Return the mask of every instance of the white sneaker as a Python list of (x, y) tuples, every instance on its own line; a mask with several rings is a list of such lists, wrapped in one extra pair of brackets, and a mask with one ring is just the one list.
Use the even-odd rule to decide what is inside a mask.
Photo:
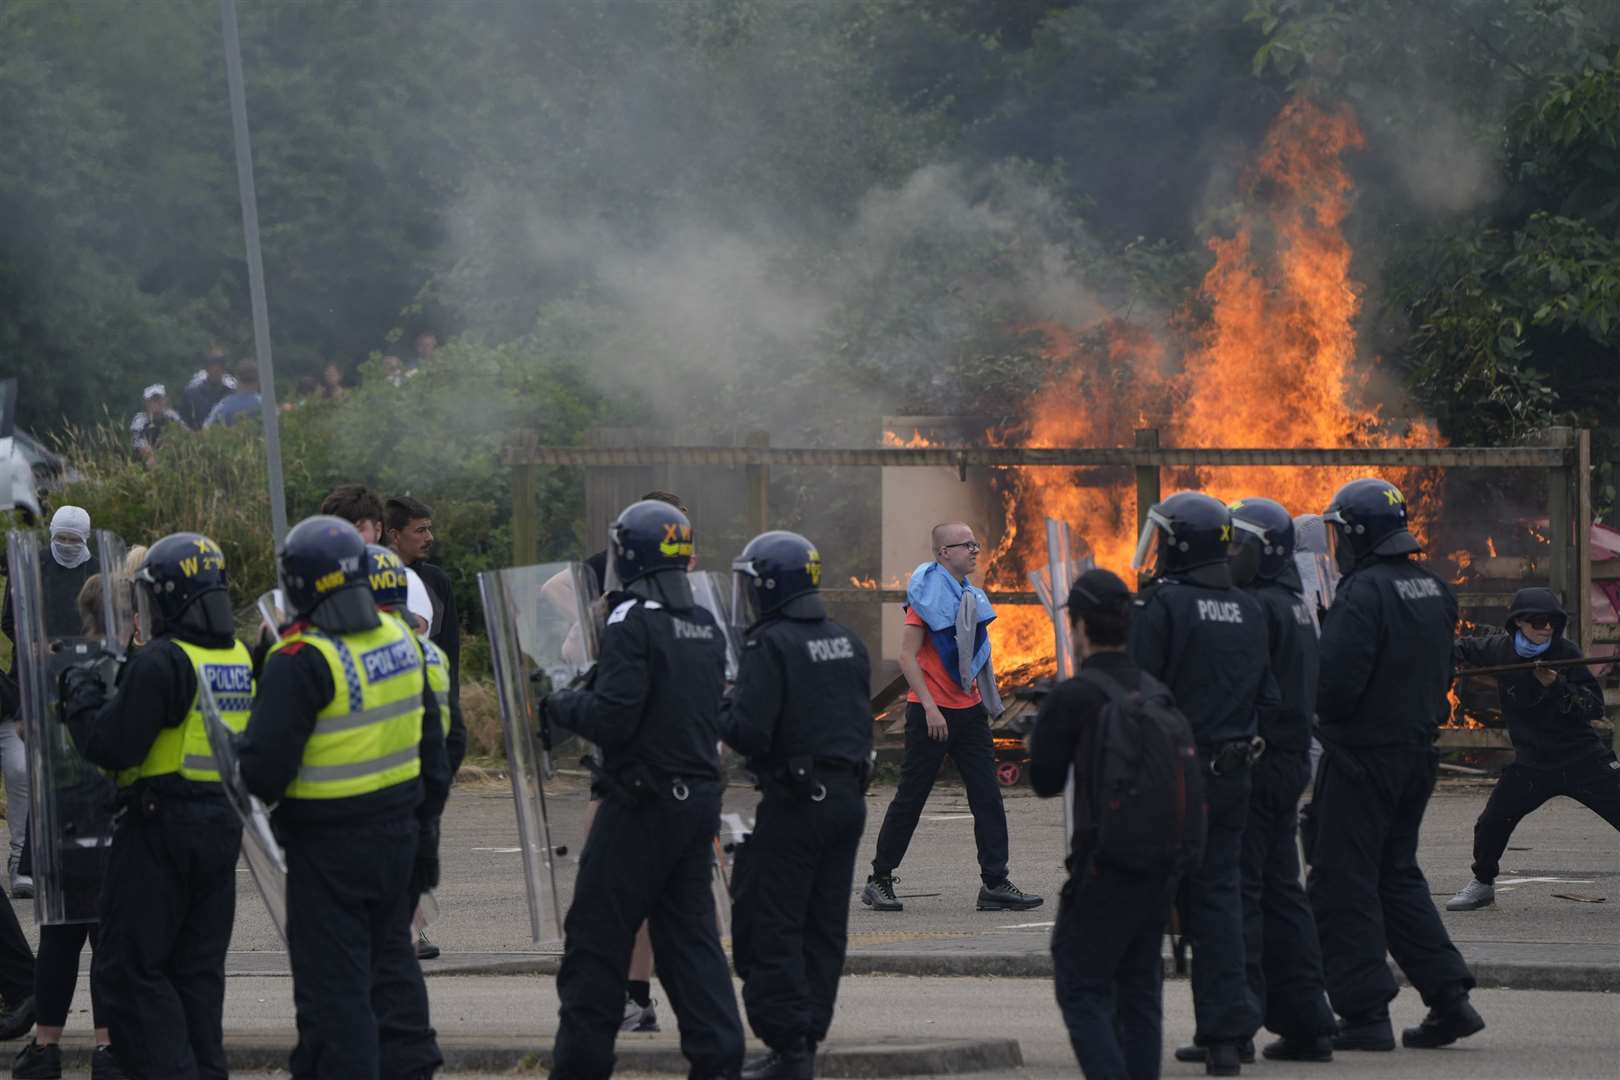
[(619, 1031), (624, 1032), (660, 1032), (655, 1000), (651, 999), (646, 1007), (641, 1006), (627, 996), (625, 1003), (624, 1014)]
[(1494, 904), (1494, 885), (1475, 879), (1448, 901), (1445, 908), (1449, 911), (1468, 911), (1480, 909)]

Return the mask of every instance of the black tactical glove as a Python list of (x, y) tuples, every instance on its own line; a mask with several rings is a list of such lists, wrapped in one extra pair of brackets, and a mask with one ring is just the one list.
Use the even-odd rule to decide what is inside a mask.
[(549, 752), (552, 748), (552, 735), (545, 702), (553, 691), (553, 681), (547, 672), (536, 670), (530, 674), (529, 681), (537, 715), (539, 737), (543, 748)]
[(419, 897), (438, 886), (440, 875), (439, 846), (440, 838), (440, 829), (438, 821), (421, 826), (411, 886), (412, 892)]
[(99, 710), (106, 701), (106, 689), (98, 661), (89, 661), (64, 668), (58, 678), (58, 700), (61, 704), (59, 719), (65, 722), (68, 716)]

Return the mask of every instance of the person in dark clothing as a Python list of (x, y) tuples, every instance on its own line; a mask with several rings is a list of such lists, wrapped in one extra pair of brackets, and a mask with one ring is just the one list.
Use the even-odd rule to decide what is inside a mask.
[(1342, 487), (1323, 516), (1342, 578), (1323, 628), (1317, 702), (1322, 757), (1313, 790), (1307, 890), (1320, 933), (1329, 998), (1342, 1019), (1335, 1049), (1392, 1050), (1395, 1044), (1388, 1007), (1398, 988), (1385, 957), (1391, 955), (1430, 1009), (1422, 1024), (1402, 1031), (1406, 1047), (1440, 1047), (1484, 1028), (1468, 998), (1475, 981), (1442, 924), (1416, 856), (1420, 825), (1437, 776), (1436, 733), (1447, 709), (1458, 604), (1448, 585), (1410, 558), (1422, 548), (1408, 530), (1403, 493), (1384, 481), (1365, 478)]
[(1257, 725), (1266, 750), (1254, 767), (1242, 852), (1245, 952), (1249, 987), (1265, 1026), (1280, 1037), (1262, 1050), (1268, 1059), (1330, 1061), (1337, 1024), (1326, 997), (1318, 933), (1302, 886), (1297, 845), (1299, 800), (1310, 781), (1309, 747), (1315, 712), (1319, 661), (1317, 629), (1310, 603), (1304, 596), (1295, 558), (1295, 525), (1285, 508), (1270, 499), (1246, 498), (1232, 505), (1234, 534), (1231, 563), (1234, 582), (1259, 600), (1265, 612), (1272, 674), (1279, 688), (1281, 702), (1260, 708)]
[[(71, 669), (64, 715), (84, 758), (113, 772), (123, 813), (116, 825), (101, 898), (99, 938), (93, 936), (92, 1000), (103, 1014), (119, 1061), (137, 1076), (193, 1076), (222, 1079), (228, 1075), (223, 1043), (224, 963), (235, 915), (235, 875), (241, 828), (223, 794), (198, 702), (200, 684), (205, 678), (227, 725), (240, 731), (252, 702), (251, 657), (235, 637), (224, 555), (210, 539), (191, 532), (163, 537), (148, 550), (135, 579), (153, 620), (148, 639), (126, 662), (111, 701), (94, 666)], [(100, 588), (89, 609), (100, 608)]]
[(862, 903), (880, 912), (898, 912), (904, 908), (894, 891), (894, 872), (902, 862), (947, 753), (951, 756), (961, 779), (972, 816), (981, 883), (975, 905), (979, 911), (1022, 911), (1039, 907), (1045, 899), (1021, 891), (1009, 878), (1009, 838), (1004, 801), (997, 779), (991, 721), (1001, 713), (987, 625), (996, 617), (987, 595), (969, 580), (977, 568), (981, 547), (967, 523), (951, 522), (934, 526), (929, 537), (934, 560), (916, 567), (908, 582), (899, 664), (907, 683), (906, 742), (900, 780), (879, 831), (871, 871), (861, 895)]
[(307, 518), (288, 533), (279, 559), (290, 608), (297, 614), (265, 661), (254, 709), (239, 744), (241, 778), (250, 792), (275, 806), (273, 822), (287, 854), (287, 933), (299, 1037), (289, 1069), (295, 1077), (419, 1080), (430, 1076), (443, 1062), (430, 1021), (427, 994), (410, 936), (411, 917), (419, 896), (438, 883), (439, 819), (449, 791), (450, 777), (438, 707), (427, 681), (421, 652), (400, 620), (380, 616), (370, 590), (364, 541), (352, 525), (333, 516)]
[(613, 1073), (614, 1043), (624, 1015), (625, 976), (638, 926), (648, 921), (662, 981), (679, 1020), (681, 1045), (694, 1078), (736, 1077), (741, 1065), (744, 1037), (719, 936), (711, 879), (723, 785), (718, 749), (726, 648), (723, 631), (694, 599), (686, 572), (694, 551), (691, 525), (682, 512), (660, 501), (641, 501), (623, 511), (610, 531), (613, 575), (624, 587), (607, 598), (611, 609), (601, 634), (598, 662), (584, 687), (554, 691), (542, 703), (542, 738), (549, 741), (551, 729), (564, 728), (596, 744), (601, 754), (595, 785), (602, 797), (589, 831), (564, 929), (566, 945), (556, 984), (561, 1002), (552, 1073), (554, 1080), (597, 1080)]
[[(1446, 904), (1449, 911), (1475, 910), (1494, 903), (1494, 880), (1511, 834), (1524, 817), (1560, 794), (1577, 800), (1620, 830), (1620, 762), (1591, 725), (1605, 714), (1602, 688), (1588, 667), (1572, 666), (1496, 675), (1502, 708), (1517, 759), (1504, 770), (1475, 826), (1473, 880)], [(1578, 645), (1563, 636), (1569, 619), (1552, 590), (1544, 588), (1525, 588), (1515, 595), (1504, 634), (1460, 637), (1455, 650), (1459, 664), (1478, 667), (1582, 658)]]
[(215, 406), (237, 388), (237, 380), (226, 371), (226, 354), (224, 349), (214, 345), (207, 355), (203, 369), (197, 372), (184, 387), (181, 403), (181, 414), (186, 424), (194, 430), (200, 430)]
[(1203, 1049), (1206, 1069), (1212, 1075), (1237, 1075), (1243, 1046), (1260, 1024), (1248, 991), (1243, 931), (1241, 852), (1251, 787), (1251, 766), (1258, 754), (1257, 713), (1281, 700), (1270, 668), (1267, 620), (1259, 601), (1233, 584), (1227, 558), (1233, 523), (1227, 506), (1200, 492), (1175, 494), (1149, 511), (1133, 566), (1153, 578), (1134, 602), (1128, 646), (1132, 663), (1167, 686), (1191, 726), (1205, 770), (1208, 805), (1208, 833), (1203, 863), (1182, 883), (1181, 924), (1194, 949), (1192, 984), (1196, 1018), (1194, 1046)]
[(735, 562), (734, 618), (746, 633), (735, 685), (721, 712), (724, 739), (744, 755), (763, 793), (753, 833), (739, 853), (733, 880), (733, 952), (749, 1023), (771, 1052), (743, 1069), (742, 1080), (809, 1080), (814, 1074), (815, 1046), (826, 1039), (846, 952), (850, 889), (865, 818), (864, 784), (872, 747), (869, 656), (859, 637), (829, 618), (819, 591), (822, 563), (811, 542), (792, 532), (767, 532), (751, 540)]
[[(1093, 861), (1094, 831), (1076, 827), (1067, 863), (1071, 875), (1061, 894), (1052, 940), (1055, 992), (1082, 1073), (1091, 1080), (1153, 1080), (1160, 1075), (1162, 1008), (1161, 942), (1174, 887), (1173, 874), (1143, 875)], [(1089, 800), (1093, 782), (1089, 768), (1096, 723), (1110, 696), (1095, 680), (1100, 675), (1129, 691), (1141, 689), (1141, 675), (1126, 653), (1131, 594), (1117, 575), (1095, 568), (1082, 574), (1070, 589), (1066, 606), (1074, 633), (1081, 674), (1058, 685), (1042, 703), (1029, 744), (1030, 785), (1040, 798), (1063, 796), (1072, 765), (1077, 804)]]
[(409, 569), (418, 574), (428, 590), (433, 604), (433, 617), (427, 637), (444, 653), (448, 662), (451, 687), (449, 696), (450, 730), (446, 745), (453, 777), (466, 755), (467, 733), (461, 709), (459, 664), (461, 632), (453, 588), (449, 575), (440, 567), (426, 560), (434, 541), (431, 509), (416, 499), (403, 496), (388, 499), (384, 506), (383, 525), (386, 545), (394, 550)]

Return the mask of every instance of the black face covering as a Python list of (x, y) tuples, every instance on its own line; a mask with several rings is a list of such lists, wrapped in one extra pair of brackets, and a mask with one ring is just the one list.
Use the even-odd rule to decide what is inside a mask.
[(330, 634), (359, 633), (374, 629), (380, 624), (380, 619), (371, 590), (363, 585), (346, 587), (330, 596), (317, 605), (309, 615), (310, 621), (318, 628)]
[(1253, 582), (1258, 575), (1261, 556), (1259, 545), (1251, 542), (1241, 541), (1232, 545), (1229, 563), (1232, 582), (1239, 587), (1246, 586)]
[(195, 598), (183, 611), (178, 621), (178, 628), (213, 637), (228, 637), (234, 634), (234, 615), (230, 606), (229, 595), (225, 590), (216, 590)]

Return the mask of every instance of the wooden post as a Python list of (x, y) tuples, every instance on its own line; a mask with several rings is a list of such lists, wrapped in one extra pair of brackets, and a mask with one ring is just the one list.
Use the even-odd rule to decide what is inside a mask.
[[(1548, 485), (1547, 506), (1549, 521), (1549, 552), (1548, 569), (1549, 587), (1560, 595), (1560, 599), (1567, 609), (1578, 600), (1571, 572), (1571, 553), (1574, 545), (1570, 493), (1574, 470), (1572, 466), (1555, 469)], [(1543, 435), (1545, 445), (1567, 448), (1574, 442), (1572, 430), (1566, 427), (1554, 427), (1546, 430)]]
[[(1158, 465), (1136, 465), (1135, 469), (1136, 481), (1136, 517), (1138, 534), (1146, 521), (1148, 510), (1161, 500), (1160, 471)], [(1135, 433), (1135, 446), (1139, 449), (1158, 449), (1160, 445), (1158, 428), (1138, 429)]]
[(513, 466), (511, 470), (513, 566), (533, 565), (538, 562), (539, 534), (538, 506), (536, 501), (537, 487), (537, 466), (526, 461)]
[[(769, 467), (764, 465), (746, 465), (745, 498), (745, 520), (748, 528), (753, 530), (752, 536), (770, 530), (769, 509)], [(764, 431), (752, 431), (745, 436), (744, 445), (751, 447), (768, 447), (770, 443), (769, 433)]]
[(1592, 574), (1591, 532), (1592, 526), (1591, 471), (1591, 438), (1589, 429), (1580, 429), (1574, 433), (1575, 457), (1573, 471), (1575, 506), (1575, 589), (1579, 634), (1578, 643), (1583, 650), (1590, 653), (1593, 645)]

